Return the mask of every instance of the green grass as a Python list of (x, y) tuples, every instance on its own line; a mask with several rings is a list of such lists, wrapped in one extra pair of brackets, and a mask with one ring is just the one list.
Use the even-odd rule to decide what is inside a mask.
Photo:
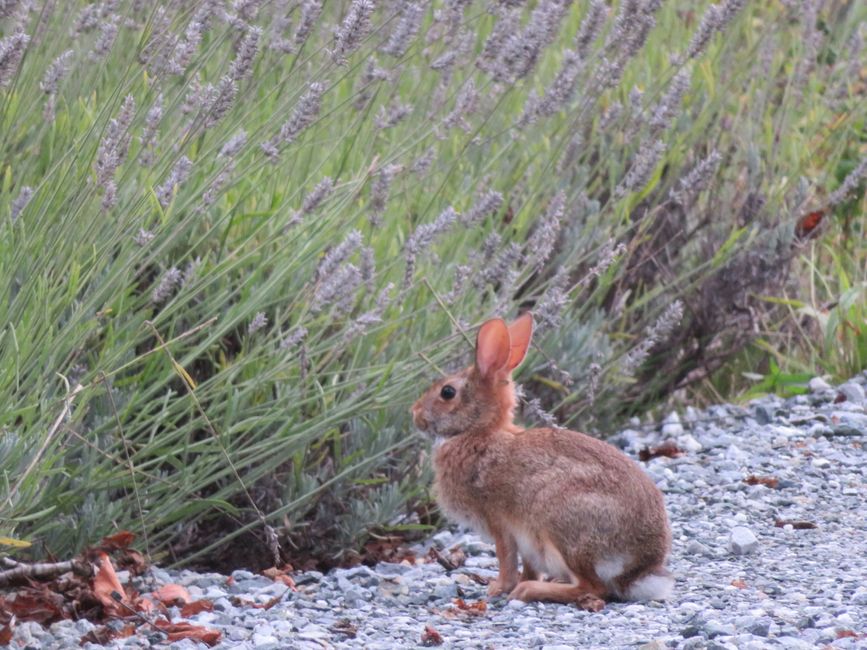
[[(467, 362), (474, 326), (490, 315), (514, 315), (521, 304), (547, 315), (519, 380), (566, 424), (603, 434), (682, 387), (723, 387), (732, 395), (747, 385), (739, 373), (770, 352), (798, 370), (843, 376), (865, 367), (863, 192), (829, 211), (829, 231), (806, 245), (795, 240), (795, 222), (823, 204), (865, 153), (864, 52), (851, 64), (850, 43), (867, 16), (860, 3), (831, 3), (815, 20), (821, 39), (812, 51), (812, 22), (776, 3), (749, 3), (694, 62), (678, 62), (702, 16), (692, 1), (665, 2), (648, 37), (615, 83), (599, 88), (605, 61), (623, 57), (621, 42), (605, 43), (616, 22), (614, 9), (586, 56), (574, 96), (556, 113), (516, 128), (531, 92), (541, 96), (555, 75), (588, 7), (586, 1), (571, 5), (528, 76), (500, 83), (474, 64), (497, 20), (480, 1), (462, 9), (460, 33), (433, 23), (445, 6), (424, 4), (421, 28), (400, 58), (378, 52), (401, 20), (392, 3), (376, 8), (369, 32), (343, 65), (334, 61), (332, 28), (344, 19), (348, 4), (330, 3), (294, 54), (268, 48), (284, 3), (266, 4), (251, 21), (263, 27), (262, 46), (228, 111), (211, 126), (207, 106), (184, 110), (197, 85), (216, 84), (228, 73), (243, 31), (215, 16), (183, 75), (164, 73), (140, 57), (162, 20), (154, 5), (124, 2), (98, 19), (100, 26), (120, 14), (118, 37), (104, 60), (88, 59), (101, 30), (71, 31), (77, 3), (0, 20), (2, 38), (9, 38), (18, 22), (32, 39), (0, 96), (0, 283), (0, 534), (32, 540), (36, 554), (67, 555), (118, 527), (138, 531), (149, 554), (166, 561), (208, 561), (248, 534), (265, 550), (265, 526), (276, 528), (287, 553), (334, 557), (359, 548), (369, 534), (419, 525), (412, 509), (427, 498), (426, 442), (411, 430), (407, 408), (438, 370)], [(95, 167), (98, 151), (128, 94), (134, 101), (128, 154), (113, 176), (117, 200), (108, 206)], [(453, 223), (426, 242), (408, 273), (406, 246), (450, 207), (464, 216), (488, 190), (502, 194), (502, 205), (470, 224)], [(323, 85), (320, 111), (273, 162), (260, 149), (289, 120), (312, 81)], [(54, 119), (44, 119), (41, 81), (48, 65), (65, 50), (74, 51), (56, 96)], [(669, 194), (714, 149), (722, 160), (704, 188), (675, 203)], [(659, 139), (666, 147), (643, 181), (619, 193), (643, 144)], [(535, 237), (560, 192), (565, 203), (555, 247), (541, 259)], [(680, 69), (690, 84), (658, 127), (650, 117)], [(141, 141), (149, 111), (161, 94), (163, 110), (149, 167)], [(479, 96), (463, 127), (444, 124), (471, 79)], [(683, 304), (683, 321), (648, 343), (648, 330), (676, 299)], [(327, 176), (335, 182), (329, 199), (294, 223), (305, 196)], [(162, 205), (159, 191), (182, 155), (193, 164)], [(167, 14), (171, 34), (182, 35), (201, 2)], [(355, 229), (362, 242), (323, 273), (323, 261)], [(152, 294), (172, 267), (189, 276), (161, 302)], [(400, 103), (409, 113), (389, 129), (377, 127), (377, 116)], [(394, 178), (381, 210), (371, 210), (383, 171)], [(235, 156), (219, 156), (220, 149), (243, 128), (247, 142)], [(460, 54), (448, 76), (429, 64), (456, 49)], [(34, 195), (13, 221), (13, 206), (27, 186)], [(370, 77), (365, 68), (373, 55), (384, 73)], [(308, 334), (291, 346), (282, 342), (300, 327)], [(261, 311), (268, 325), (252, 333), (249, 325)], [(142, 246), (135, 240), (141, 228), (154, 236)], [(536, 4), (517, 10), (525, 23)]]

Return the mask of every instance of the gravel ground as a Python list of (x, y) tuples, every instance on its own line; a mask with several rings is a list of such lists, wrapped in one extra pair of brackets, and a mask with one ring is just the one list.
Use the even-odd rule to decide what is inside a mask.
[[(720, 405), (701, 412), (690, 409), (680, 418), (673, 414), (651, 431), (623, 430), (611, 440), (635, 458), (639, 450), (671, 439), (686, 453), (678, 458), (658, 457), (643, 465), (664, 492), (675, 538), (669, 566), (678, 578), (674, 597), (666, 603), (611, 603), (600, 613), (587, 613), (570, 606), (491, 599), (484, 610), (485, 590), (471, 575), (495, 576), (496, 562), (492, 547), (470, 533), (443, 531), (418, 550), (420, 559), (431, 544), (447, 552), (457, 546), (467, 555), (464, 567), (448, 573), (436, 562), (393, 564), (297, 574), (297, 588), (269, 611), (232, 605), (232, 595), (264, 604), (287, 587), (245, 571), (235, 571), (231, 586), (223, 575), (151, 569), (149, 586), (175, 581), (187, 586), (193, 597), (213, 599), (216, 608), (186, 620), (223, 631), (222, 648), (419, 648), (427, 625), (437, 631), (444, 648), (640, 648), (650, 650), (669, 648), (867, 648), (867, 403), (867, 373), (835, 389), (817, 377), (810, 384), (811, 393), (786, 400), (768, 396), (744, 406)], [(19, 624), (10, 648), (77, 648), (79, 638), (93, 626), (81, 621), (57, 623), (46, 631), (34, 624)], [(102, 647), (146, 648), (155, 645), (183, 650), (208, 647), (186, 640), (169, 644), (141, 633)], [(752, 476), (777, 480), (775, 485), (747, 484)]]

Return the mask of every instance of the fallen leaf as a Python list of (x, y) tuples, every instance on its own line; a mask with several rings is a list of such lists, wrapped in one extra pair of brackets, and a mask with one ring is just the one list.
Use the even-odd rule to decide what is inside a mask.
[(128, 612), (119, 604), (126, 599), (125, 591), (118, 578), (110, 559), (106, 553), (99, 551), (98, 556), (99, 568), (93, 580), (93, 590), (94, 594), (103, 606), (108, 615), (123, 615)]
[(190, 617), (206, 611), (208, 612), (213, 611), (214, 606), (212, 601), (204, 599), (184, 604), (181, 610), (181, 617)]
[(777, 489), (780, 480), (774, 477), (763, 476), (751, 475), (744, 479), (744, 483), (751, 485), (763, 485), (772, 489)]
[(106, 626), (100, 626), (94, 628), (80, 638), (79, 643), (81, 645), (88, 643), (92, 643), (100, 645), (106, 645), (112, 641), (115, 637), (115, 630)]
[(52, 592), (46, 588), (34, 588), (26, 587), (15, 592), (10, 598), (0, 597), (0, 611), (10, 614), (20, 621), (31, 621), (46, 625), (70, 617), (63, 610), (63, 596)]
[(293, 578), (287, 574), (288, 572), (293, 570), (291, 565), (287, 565), (281, 569), (274, 567), (267, 569), (262, 572), (263, 575), (277, 582), (281, 582), (294, 591), (296, 590), (295, 582)]
[(436, 629), (429, 625), (426, 625), (421, 638), (421, 645), (428, 647), (442, 645), (443, 643), (443, 639)]
[(136, 537), (134, 533), (123, 530), (109, 536), (104, 537), (100, 543), (100, 546), (109, 551), (124, 549), (129, 547)]
[(648, 446), (639, 451), (639, 459), (644, 462), (662, 456), (670, 458), (675, 458), (683, 455), (684, 453), (676, 444), (674, 441), (669, 440), (664, 442), (657, 446), (652, 448)]
[(487, 609), (487, 604), (484, 600), (480, 600), (473, 602), (467, 602), (461, 598), (454, 598), (453, 602), (459, 610), (466, 612), (470, 615), (477, 616), (483, 615)]
[(149, 564), (145, 557), (139, 552), (131, 548), (121, 549), (118, 561), (118, 565), (132, 574), (137, 576), (143, 574), (147, 569)]
[(372, 565), (382, 561), (393, 563), (399, 563), (405, 559), (414, 562), (415, 556), (413, 552), (405, 546), (405, 538), (397, 535), (381, 537), (370, 541), (365, 544), (361, 555), (357, 558), (359, 562)]
[(787, 520), (777, 519), (775, 522), (775, 526), (781, 528), (785, 527), (787, 525), (791, 525), (795, 529), (801, 530), (808, 529), (815, 529), (819, 527), (815, 523), (807, 521)]
[(10, 621), (0, 629), (0, 645), (7, 645), (11, 643), (15, 621), (16, 619), (14, 615), (13, 615)]
[(445, 555), (435, 547), (431, 547), (428, 553), (429, 558), (435, 561), (439, 564), (447, 571), (452, 571), (463, 566), (466, 561), (466, 555), (463, 550), (458, 547), (454, 547)]
[(747, 583), (742, 579), (739, 578), (732, 581), (731, 585), (739, 589), (743, 589), (747, 588)]
[(177, 641), (187, 639), (204, 642), (208, 645), (213, 646), (220, 642), (222, 634), (219, 630), (198, 626), (185, 621), (181, 621), (172, 623), (163, 619), (159, 619), (152, 624), (167, 634), (169, 642)]
[(153, 596), (163, 603), (168, 606), (177, 605), (182, 605), (191, 601), (192, 599), (187, 589), (179, 584), (170, 583), (162, 586), (157, 591), (153, 592)]
[(473, 572), (467, 571), (461, 572), (478, 584), (483, 585), (488, 585), (490, 582), (490, 578), (485, 577)]
[(449, 559), (455, 566), (460, 567), (464, 566), (466, 559), (466, 554), (461, 548), (456, 546), (450, 549), (448, 557)]

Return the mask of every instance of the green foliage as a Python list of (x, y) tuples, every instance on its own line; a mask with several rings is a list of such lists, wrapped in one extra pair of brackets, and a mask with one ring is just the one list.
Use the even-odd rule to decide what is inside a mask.
[[(762, 299), (792, 291), (795, 223), (857, 169), (864, 143), (863, 52), (854, 47), (867, 12), (859, 3), (833, 3), (819, 14), (796, 15), (780, 3), (725, 3), (730, 19), (693, 52), (689, 48), (701, 16), (693, 2), (674, 0), (624, 16), (613, 10), (594, 39), (573, 41), (599, 3), (541, 1), (522, 7), (450, 2), (418, 3), (420, 22), (412, 29), (415, 4), (383, 3), (353, 32), (347, 25), (367, 4), (327, 3), (265, 3), (247, 12), (215, 2), (175, 3), (30, 3), (0, 20), (5, 57), (0, 89), (0, 491), (0, 535), (34, 541), (36, 551), (65, 555), (119, 526), (138, 531), (151, 555), (181, 561), (210, 559), (249, 532), (267, 549), (267, 526), (297, 551), (335, 556), (358, 547), (369, 532), (418, 526), (410, 512), (429, 484), (424, 441), (410, 429), (408, 407), (437, 371), (467, 362), (476, 323), (531, 305), (539, 323), (537, 343), (518, 379), (564, 422), (604, 432), (624, 417), (713, 374), (754, 339), (757, 321), (779, 323), (801, 308)], [(864, 363), (864, 293), (847, 293), (865, 282), (850, 262), (863, 258), (863, 222), (840, 218), (850, 244), (825, 290), (840, 296), (812, 353), (837, 369)], [(572, 93), (546, 104), (546, 91), (561, 71), (575, 78)], [(856, 210), (855, 190), (833, 210)], [(31, 36), (20, 58), (13, 50), (21, 32)]]

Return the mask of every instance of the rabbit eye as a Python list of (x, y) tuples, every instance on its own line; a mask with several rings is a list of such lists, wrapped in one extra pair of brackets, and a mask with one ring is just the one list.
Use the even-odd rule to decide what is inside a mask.
[(446, 385), (441, 388), (440, 395), (444, 400), (451, 400), (456, 396), (457, 392), (453, 386), (449, 385)]

